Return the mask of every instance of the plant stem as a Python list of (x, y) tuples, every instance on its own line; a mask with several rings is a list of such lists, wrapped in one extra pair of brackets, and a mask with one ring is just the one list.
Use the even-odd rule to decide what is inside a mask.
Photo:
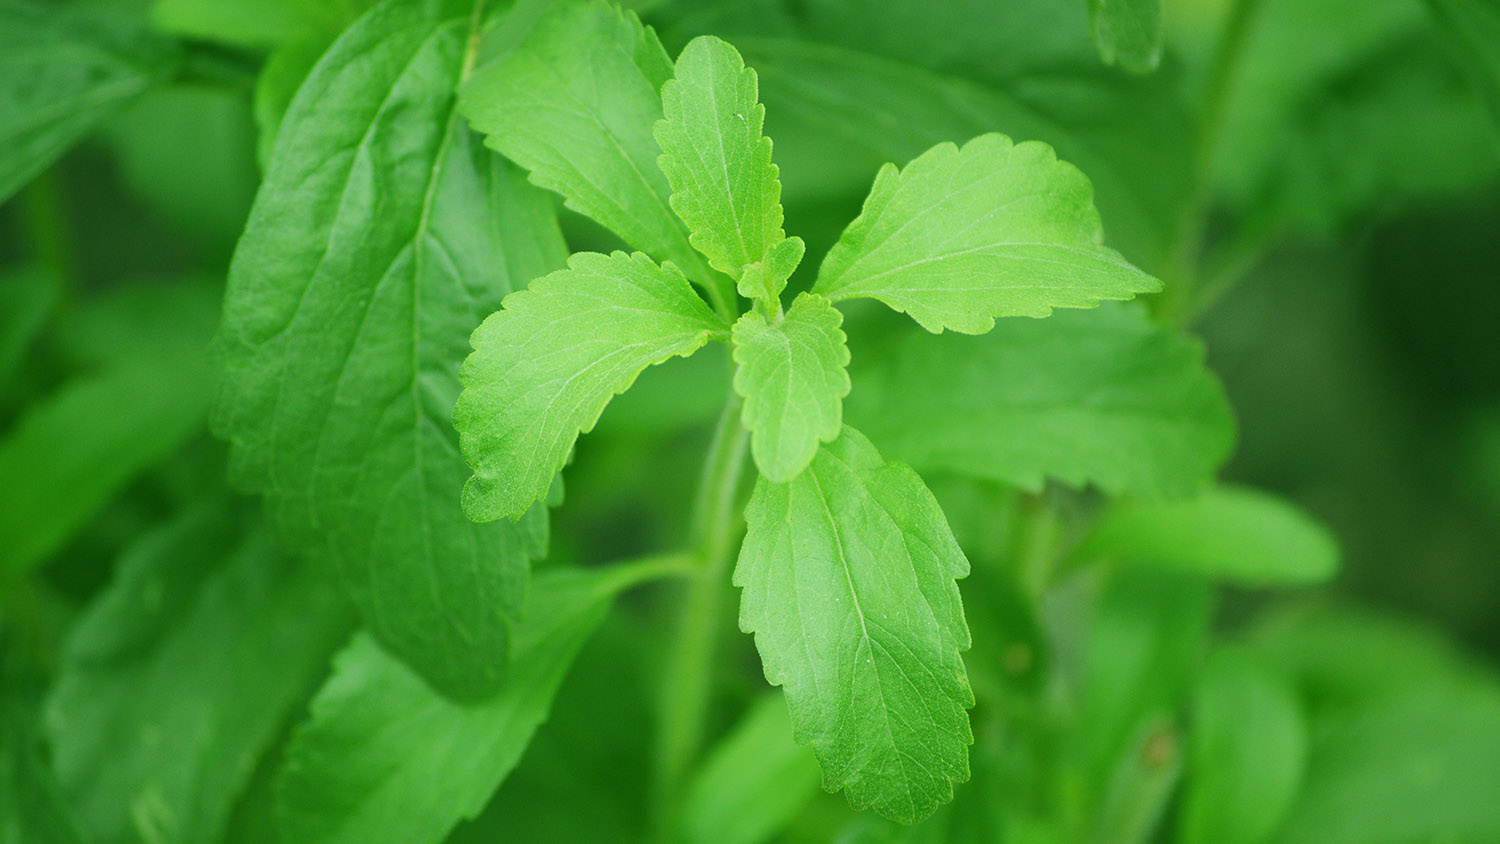
[(695, 504), (692, 539), (697, 562), (696, 570), (690, 575), (678, 623), (677, 633), (664, 670), (658, 729), (658, 748), (655, 772), (658, 838), (666, 837), (682, 777), (700, 750), (710, 695), (713, 663), (727, 590), (726, 575), (741, 525), (736, 505), (745, 457), (748, 434), (740, 423), (740, 399), (732, 392), (721, 414), (705, 464)]
[(1192, 306), (1198, 280), (1200, 254), (1202, 250), (1211, 200), (1214, 159), (1224, 127), (1229, 95), (1235, 72), (1242, 58), (1253, 24), (1263, 0), (1236, 0), (1229, 12), (1200, 103), (1194, 141), (1192, 168), (1192, 186), (1179, 229), (1177, 243), (1167, 265), (1172, 285), (1161, 299), (1161, 312), (1172, 319), (1181, 320), (1199, 310)]

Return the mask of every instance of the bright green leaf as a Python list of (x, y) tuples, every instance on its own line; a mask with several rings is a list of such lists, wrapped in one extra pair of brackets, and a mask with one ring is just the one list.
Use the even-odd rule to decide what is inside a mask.
[(337, 569), (375, 637), (449, 693), (473, 698), (495, 688), (504, 667), (510, 621), (521, 612), (528, 562), (544, 549), (545, 515), (540, 509), (521, 525), (473, 525), (463, 518), (458, 492), (467, 473), (450, 420), (459, 389), (457, 370), (469, 333), (511, 291), (561, 264), (564, 249), (547, 197), (527, 184), (517, 170), (484, 149), (457, 116), (455, 90), (475, 48), (471, 5), (445, 0), (385, 3), (360, 20), (321, 58), (288, 110), (267, 175), (231, 267), (219, 344), (227, 371), (215, 418), (215, 428), (233, 444), (232, 469), (239, 483), (266, 493), (281, 528), (316, 562)]
[(73, 630), (48, 707), (47, 725), (61, 786), (87, 829), (98, 841), (166, 841), (209, 844), (221, 840), (232, 806), (258, 760), (295, 706), (324, 675), (328, 657), (348, 634), (351, 613), (317, 571), (279, 553), (268, 533), (238, 528), (230, 508), (213, 502), (193, 510), (133, 546), (122, 559), (115, 580)]
[(785, 701), (778, 695), (771, 695), (757, 701), (731, 733), (710, 753), (685, 793), (682, 825), (684, 841), (688, 844), (757, 844), (770, 840), (817, 792), (820, 779), (817, 761), (808, 749), (795, 743)]
[(659, 91), (672, 75), (672, 63), (651, 29), (642, 25), (634, 14), (596, 0), (585, 3), (562, 3), (541, 19), (515, 50), (480, 69), (462, 91), (462, 112), (486, 137), (486, 143), (531, 171), (532, 182), (561, 194), (569, 206), (619, 234), (627, 243), (659, 260), (672, 260), (699, 280), (708, 267), (690, 244), (685, 226), (669, 208), (670, 185), (656, 164), (660, 150), (651, 132), (663, 114)]
[(842, 424), (842, 400), (852, 387), (845, 368), (850, 360), (840, 312), (825, 298), (816, 294), (801, 294), (786, 315), (770, 322), (759, 312), (749, 311), (734, 325), (735, 390), (744, 397), (743, 422), (752, 435), (752, 452), (757, 466), (766, 478), (779, 484), (793, 479), (813, 458), (821, 442), (830, 442), (838, 437)]
[(757, 78), (732, 45), (710, 35), (692, 40), (678, 58), (674, 76), (661, 90), (664, 119), (656, 124), (654, 134), (662, 150), (658, 164), (672, 186), (671, 206), (689, 227), (691, 244), (706, 256), (713, 267), (737, 279), (745, 268), (763, 260), (770, 249), (785, 239), (777, 166), (771, 163), (772, 143), (761, 134), (766, 109), (757, 100)]
[(63, 8), (20, 0), (0, 1), (0, 202), (4, 201), (104, 118), (135, 97), (164, 80), (174, 69), (178, 58), (168, 42), (143, 29), (126, 15), (102, 9)]
[(472, 335), (474, 351), (464, 363), (460, 375), (464, 388), (453, 418), (460, 433), (463, 453), (475, 470), (463, 490), (463, 509), (476, 521), (518, 517), (546, 494), (554, 475), (563, 467), (578, 436), (591, 430), (612, 397), (628, 389), (643, 369), (678, 355), (687, 356), (727, 330), (673, 264), (658, 266), (643, 254), (575, 253), (566, 268), (534, 281), (529, 289), (506, 298), (503, 309), (490, 316)]
[[(788, 203), (835, 202), (842, 206), (869, 189), (871, 173), (887, 162), (910, 160), (938, 142), (961, 142), (987, 132), (1002, 131), (1014, 138), (1043, 141), (1089, 176), (1111, 245), (1142, 267), (1159, 266), (1172, 247), (1191, 189), (1188, 169), (1181, 165), (1190, 155), (1191, 124), (1181, 96), (1167, 74), (1135, 78), (1098, 66), (1091, 56), (1036, 68), (986, 84), (867, 54), (798, 40), (745, 40), (740, 47), (759, 75), (760, 91)], [(983, 67), (990, 68), (1038, 41), (1034, 20), (1022, 18), (983, 49)], [(1032, 18), (1073, 10), (1073, 0), (1031, 0), (1027, 3), (985, 4), (985, 21), (1030, 14)], [(892, 26), (887, 16), (878, 23), (905, 38), (911, 29)], [(937, 10), (929, 3), (909, 10), (926, 18)], [(1076, 30), (1087, 49), (1086, 21), (1078, 21)]]
[(368, 637), (360, 636), (335, 659), (334, 674), (311, 704), (311, 718), (294, 734), (277, 787), (281, 839), (307, 844), (436, 844), (462, 819), (476, 816), (521, 758), (535, 730), (546, 717), (553, 698), (575, 655), (610, 607), (616, 593), (642, 578), (641, 570), (607, 569), (591, 571), (554, 571), (536, 576), (527, 617), (517, 628), (513, 661), (497, 693), (482, 702), (464, 705), (437, 694), (405, 665), (387, 655)]
[(770, 249), (763, 260), (747, 267), (737, 283), (738, 293), (748, 298), (779, 302), (779, 295), (785, 287), (787, 281), (800, 264), (805, 253), (805, 244), (802, 238), (794, 236), (781, 241)]
[(1234, 441), (1234, 420), (1217, 378), (1203, 365), (1201, 347), (1170, 328), (1151, 323), (1143, 308), (1131, 305), (1057, 314), (1047, 320), (1006, 320), (982, 338), (912, 336), (866, 375), (858, 368), (847, 414), (889, 453), (925, 472), (945, 470), (1039, 490), (1047, 476), (1078, 485), (1093, 483), (1113, 494), (1128, 493), (1152, 497), (1190, 494), (1204, 488), (1229, 455)]
[(1163, 0), (1088, 0), (1092, 36), (1102, 58), (1106, 64), (1117, 64), (1130, 72), (1145, 73), (1155, 69), (1161, 58), (1163, 35), (1162, 26)]
[(968, 562), (954, 540), (938, 504), (914, 472), (899, 464), (886, 464), (863, 434), (846, 427), (838, 439), (821, 449), (809, 468), (787, 485), (760, 479), (746, 511), (748, 531), (733, 580), (742, 589), (740, 628), (754, 633), (768, 681), (785, 689), (797, 742), (811, 745), (823, 769), (825, 788), (846, 791), (851, 804), (908, 824), (924, 818), (953, 797), (953, 784), (969, 778), (967, 746), (973, 741), (966, 710), (974, 702), (959, 653), (970, 645), (955, 579), (968, 574)]
[(1181, 844), (1261, 844), (1275, 831), (1298, 794), (1306, 762), (1308, 735), (1301, 703), (1287, 681), (1244, 653), (1223, 648), (1212, 655), (1201, 674), (1192, 706), (1192, 731), (1189, 741), (1190, 770), (1178, 825)]
[(1336, 575), (1341, 555), (1336, 541), (1323, 526), (1293, 505), (1277, 497), (1245, 488), (1219, 487), (1193, 499), (1146, 503), (1122, 502), (1109, 512), (1077, 550), (1078, 557), (1108, 557), (1125, 563), (1164, 567), (1247, 585), (1320, 583)]
[(253, 110), (258, 130), (257, 157), (263, 170), (268, 168), (281, 125), (296, 93), (320, 58), (334, 40), (334, 34), (320, 34), (308, 36), (283, 44), (268, 56), (257, 77), (253, 97)]
[(317, 35), (332, 36), (372, 4), (373, 0), (156, 0), (151, 13), (154, 22), (165, 31), (194, 38), (255, 46), (278, 44)]
[(880, 172), (863, 209), (824, 260), (815, 289), (837, 302), (856, 297), (872, 297), (908, 314), (929, 331), (953, 330), (974, 335), (990, 330), (998, 316), (1049, 316), (1054, 308), (1087, 307), (1160, 289), (1160, 284), (1102, 245), (1103, 233), (1088, 179), (1074, 166), (1057, 160), (1051, 147), (1035, 141), (1016, 145), (1003, 135), (989, 133), (963, 145), (939, 144), (901, 169), (888, 164)]

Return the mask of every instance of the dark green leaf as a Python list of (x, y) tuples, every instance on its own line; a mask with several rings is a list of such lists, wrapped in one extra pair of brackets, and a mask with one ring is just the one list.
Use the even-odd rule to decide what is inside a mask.
[(463, 518), (458, 494), (466, 472), (450, 420), (459, 389), (457, 371), (470, 331), (511, 291), (562, 263), (563, 246), (547, 199), (508, 165), (482, 148), (457, 115), (455, 89), (473, 58), (475, 20), (469, 4), (425, 0), (416, 3), (388, 2), (361, 19), (320, 60), (288, 110), (268, 173), (231, 268), (219, 345), (227, 370), (214, 425), (233, 445), (233, 470), (240, 483), (266, 493), (281, 526), (315, 561), (338, 569), (375, 637), (449, 693), (472, 697), (496, 688), (505, 663), (509, 623), (522, 609), (528, 558), (543, 551), (546, 517), (539, 510), (520, 525), (473, 525)]
[(1150, 323), (1143, 308), (1128, 306), (1059, 313), (1046, 320), (1004, 320), (987, 336), (977, 338), (912, 336), (877, 367), (857, 371), (847, 413), (887, 451), (923, 471), (949, 471), (1039, 489), (1047, 476), (1079, 485), (1093, 483), (1114, 494), (1129, 493), (1152, 497), (1188, 494), (1203, 488), (1228, 456), (1234, 440), (1234, 421), (1218, 381), (1203, 364), (1201, 347), (1172, 329)]
[(116, 580), (77, 625), (64, 655), (61, 673), (49, 701), (47, 725), (63, 789), (87, 829), (99, 841), (217, 842), (222, 837), (231, 807), (256, 763), (294, 707), (325, 673), (328, 656), (348, 634), (350, 613), (317, 572), (278, 552), (267, 532), (237, 528), (229, 508), (214, 502), (192, 511), (134, 545), (121, 561)]
[(1458, 47), (1472, 68), (1477, 79), (1490, 103), (1493, 117), (1500, 124), (1500, 3), (1495, 0), (1427, 0), (1428, 4), (1449, 36)]
[(825, 788), (846, 791), (851, 803), (907, 824), (925, 818), (952, 797), (954, 783), (968, 779), (967, 745), (973, 741), (966, 710), (974, 701), (959, 653), (970, 645), (955, 579), (968, 573), (968, 562), (954, 540), (938, 504), (914, 472), (899, 464), (886, 464), (863, 434), (846, 427), (838, 439), (821, 449), (809, 468), (786, 485), (760, 479), (745, 513), (749, 528), (733, 581), (743, 588), (740, 628), (755, 635), (768, 681), (785, 688), (797, 742), (811, 745), (823, 769)]
[(311, 704), (311, 719), (295, 733), (278, 786), (278, 811), (283, 840), (308, 844), (419, 844), (440, 842), (460, 819), (476, 816), (518, 762), (537, 727), (546, 718), (552, 698), (580, 647), (603, 618), (617, 592), (642, 578), (641, 570), (610, 569), (593, 571), (565, 570), (538, 575), (526, 619), (517, 627), (514, 657), (497, 693), (482, 702), (465, 705), (437, 694), (405, 665), (387, 655), (369, 637), (361, 635), (335, 659), (334, 674)]
[(169, 44), (123, 15), (99, 9), (62, 8), (18, 0), (0, 1), (0, 202), (4, 201), (104, 118), (117, 110), (120, 106), (162, 81), (175, 68), (176, 54)]

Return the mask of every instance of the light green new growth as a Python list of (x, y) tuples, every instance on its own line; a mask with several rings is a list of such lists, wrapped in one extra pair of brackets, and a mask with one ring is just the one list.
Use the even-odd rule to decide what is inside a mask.
[(463, 454), (475, 471), (464, 487), (463, 506), (469, 517), (478, 521), (518, 517), (546, 494), (555, 473), (562, 468), (577, 437), (591, 430), (611, 398), (629, 387), (643, 369), (676, 355), (687, 356), (727, 329), (692, 289), (685, 277), (671, 263), (658, 266), (643, 254), (578, 253), (569, 258), (568, 267), (533, 282), (527, 290), (507, 296), (502, 309), (489, 317), (472, 335), (473, 351), (459, 372), (464, 388), (454, 413)]
[(820, 442), (830, 442), (838, 437), (842, 423), (842, 400), (852, 388), (845, 368), (850, 360), (840, 312), (825, 298), (815, 294), (801, 294), (786, 315), (770, 322), (758, 312), (748, 312), (733, 326), (734, 359), (738, 366), (733, 387), (744, 398), (743, 423), (752, 435), (752, 453), (761, 475), (779, 484), (791, 480), (812, 460)]
[(763, 260), (747, 267), (737, 284), (738, 292), (743, 296), (771, 304), (773, 311), (781, 307), (778, 298), (790, 277), (800, 264), (805, 254), (805, 244), (801, 237), (792, 236), (771, 247)]
[(1160, 62), (1163, 40), (1162, 20), (1163, 12), (1163, 0), (1088, 0), (1092, 37), (1105, 64), (1115, 64), (1134, 73), (1144, 73), (1154, 70)]
[(1075, 166), (1058, 160), (1051, 147), (1035, 141), (1016, 144), (1001, 134), (986, 134), (960, 148), (951, 143), (938, 144), (900, 170), (891, 164), (881, 169), (863, 209), (825, 259), (813, 289), (836, 301), (869, 296), (910, 315), (928, 331), (953, 330), (974, 335), (991, 329), (997, 316), (1049, 316), (1054, 308), (1083, 308), (1160, 289), (1160, 283), (1102, 244), (1102, 229), (1088, 180)]
[(768, 681), (785, 688), (797, 742), (811, 745), (823, 769), (825, 788), (846, 790), (850, 803), (907, 824), (920, 820), (952, 797), (953, 784), (969, 778), (967, 746), (973, 741), (966, 710), (974, 701), (959, 654), (970, 642), (955, 579), (968, 574), (968, 561), (954, 539), (938, 503), (910, 468), (886, 463), (863, 435), (846, 426), (837, 440), (821, 449), (809, 468), (787, 485), (760, 479), (747, 509), (748, 532), (733, 579), (743, 589), (740, 628), (754, 634)]
[(664, 119), (655, 124), (654, 134), (663, 152), (657, 162), (672, 186), (671, 205), (691, 231), (691, 244), (706, 256), (713, 267), (737, 279), (746, 267), (763, 261), (768, 250), (785, 239), (777, 166), (771, 163), (772, 143), (762, 133), (765, 109), (757, 100), (757, 80), (754, 70), (746, 68), (740, 55), (731, 45), (710, 35), (690, 41), (677, 60), (675, 77), (660, 90)]
[(668, 205), (669, 185), (656, 163), (659, 151), (651, 129), (663, 113), (659, 91), (672, 75), (672, 63), (653, 32), (630, 13), (601, 2), (559, 4), (542, 19), (514, 51), (479, 70), (461, 92), (461, 109), (474, 128), (486, 134), (486, 144), (530, 170), (532, 182), (563, 195), (567, 206), (599, 222), (654, 259), (675, 261), (698, 282), (707, 266), (690, 244), (686, 229)]

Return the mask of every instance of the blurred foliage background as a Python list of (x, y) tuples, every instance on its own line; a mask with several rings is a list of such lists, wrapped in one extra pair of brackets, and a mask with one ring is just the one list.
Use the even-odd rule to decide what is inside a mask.
[[(1480, 0), (1167, 0), (1161, 62), (1147, 74), (1101, 63), (1083, 0), (752, 0), (636, 2), (673, 53), (695, 34), (714, 33), (734, 43), (758, 72), (793, 229), (820, 255), (856, 212), (877, 166), (989, 130), (1050, 142), (1094, 180), (1110, 244), (1169, 284), (1152, 308), (1198, 333), (1239, 417), (1239, 446), (1223, 477), (1286, 495), (1328, 524), (1344, 550), (1343, 574), (1329, 588), (1282, 594), (1229, 589), (1216, 623), (1227, 630), (1275, 629), (1282, 622), (1304, 632), (1285, 660), (1326, 681), (1320, 701), (1339, 700), (1337, 671), (1428, 677), (1450, 661), (1491, 674), (1500, 655), (1500, 57), (1500, 6)], [(19, 120), (26, 93), (9, 90), (3, 66), (37, 44), (43, 29), (0, 23), (0, 136), (4, 149), (0, 219), (0, 644), (7, 707), (31, 708), (58, 671), (72, 624), (112, 579), (119, 556), (159, 525), (206, 500), (233, 499), (224, 482), (225, 447), (205, 431), (215, 372), (199, 352), (214, 332), (226, 266), (252, 200), (286, 93), (361, 3), (85, 0), (46, 8), (107, 29), (120, 82), (109, 102), (58, 102), (79, 124), (57, 150), (29, 141)], [(627, 762), (646, 754), (640, 729), (596, 730), (597, 724), (647, 724), (654, 656), (644, 635), (663, 626), (649, 594), (614, 616), (586, 650), (522, 767), (479, 820), (454, 834), (457, 841), (484, 840), (501, 817), (512, 840), (589, 840), (602, 824), (628, 830), (647, 797)], [(697, 470), (723, 391), (719, 350), (649, 371), (580, 445), (553, 528), (553, 560), (599, 562), (680, 544)], [(1462, 724), (1464, 703), (1416, 695), (1409, 709), (1324, 731), (1319, 739), (1370, 750), (1384, 716)], [(263, 841), (270, 763), (262, 761), (228, 824), (241, 841)], [(724, 700), (752, 701), (762, 688), (749, 641), (725, 643)], [(801, 840), (827, 840), (843, 821), (841, 802), (824, 797), (797, 826)], [(877, 345), (910, 330), (871, 313), (852, 316), (850, 331)], [(563, 211), (565, 232), (575, 250), (611, 245), (597, 225)], [(541, 814), (526, 807), (561, 795), (589, 795), (587, 812)], [(1291, 841), (1378, 840), (1318, 836), (1316, 795)], [(1357, 805), (1379, 816), (1374, 786)], [(1391, 757), (1415, 758), (1422, 747), (1398, 745)], [(610, 686), (609, 700), (571, 688)], [(1350, 810), (1333, 794), (1324, 810)]]

